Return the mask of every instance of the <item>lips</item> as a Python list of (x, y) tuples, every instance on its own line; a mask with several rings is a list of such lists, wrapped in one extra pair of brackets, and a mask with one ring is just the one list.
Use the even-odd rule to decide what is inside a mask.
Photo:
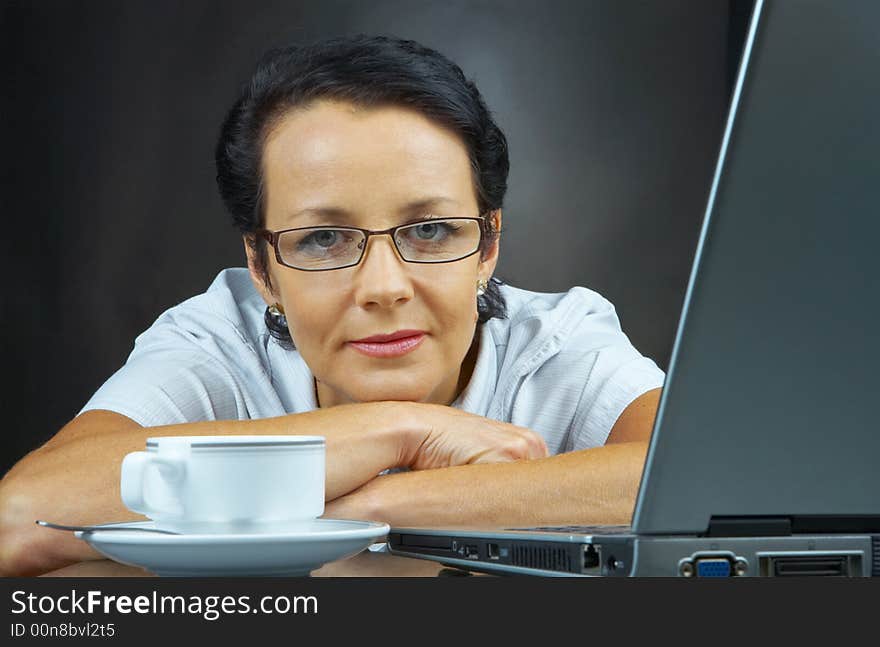
[(400, 330), (389, 334), (380, 334), (348, 342), (351, 347), (361, 353), (370, 357), (385, 358), (400, 357), (416, 349), (422, 342), (426, 336), (423, 331), (415, 330)]
[(379, 334), (353, 341), (352, 343), (383, 343), (425, 334), (424, 332), (419, 330), (400, 330), (389, 334)]

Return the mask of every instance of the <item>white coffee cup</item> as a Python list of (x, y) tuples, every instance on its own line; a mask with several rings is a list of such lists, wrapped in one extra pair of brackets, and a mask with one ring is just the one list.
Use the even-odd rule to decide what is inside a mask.
[(185, 533), (259, 533), (295, 530), (323, 514), (325, 487), (325, 439), (320, 436), (187, 436), (153, 437), (147, 439), (146, 450), (127, 454), (122, 462), (121, 491), (123, 503), (130, 509), (155, 520), (160, 527)]

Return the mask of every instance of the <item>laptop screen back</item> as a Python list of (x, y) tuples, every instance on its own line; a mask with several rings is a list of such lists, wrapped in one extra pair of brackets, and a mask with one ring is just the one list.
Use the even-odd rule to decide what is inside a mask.
[(753, 21), (704, 225), (636, 507), (633, 530), (646, 534), (705, 533), (712, 516), (880, 515), (880, 73), (880, 3), (806, 1), (758, 3)]

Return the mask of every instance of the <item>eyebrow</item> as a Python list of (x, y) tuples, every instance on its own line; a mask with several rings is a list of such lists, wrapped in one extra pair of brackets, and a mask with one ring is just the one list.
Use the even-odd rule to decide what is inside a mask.
[[(288, 223), (303, 216), (318, 220), (332, 220), (334, 224), (341, 222), (345, 224), (352, 224), (356, 218), (355, 214), (345, 208), (330, 206), (311, 207), (292, 213), (284, 220)], [(403, 215), (411, 215), (422, 210), (444, 204), (459, 205), (460, 203), (454, 199), (440, 196), (436, 196), (413, 201), (399, 208), (397, 212)]]

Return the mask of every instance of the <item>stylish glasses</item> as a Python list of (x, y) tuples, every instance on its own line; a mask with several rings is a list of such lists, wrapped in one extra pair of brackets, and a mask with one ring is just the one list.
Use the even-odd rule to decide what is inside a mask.
[(482, 240), (485, 217), (479, 216), (471, 218), (431, 218), (382, 230), (372, 230), (350, 227), (306, 227), (279, 231), (259, 230), (255, 234), (265, 239), (274, 247), (276, 259), (282, 265), (304, 271), (322, 271), (340, 269), (357, 265), (363, 258), (369, 237), (374, 236), (389, 235), (401, 258), (409, 263), (445, 263), (457, 261), (470, 256), (478, 251)]

